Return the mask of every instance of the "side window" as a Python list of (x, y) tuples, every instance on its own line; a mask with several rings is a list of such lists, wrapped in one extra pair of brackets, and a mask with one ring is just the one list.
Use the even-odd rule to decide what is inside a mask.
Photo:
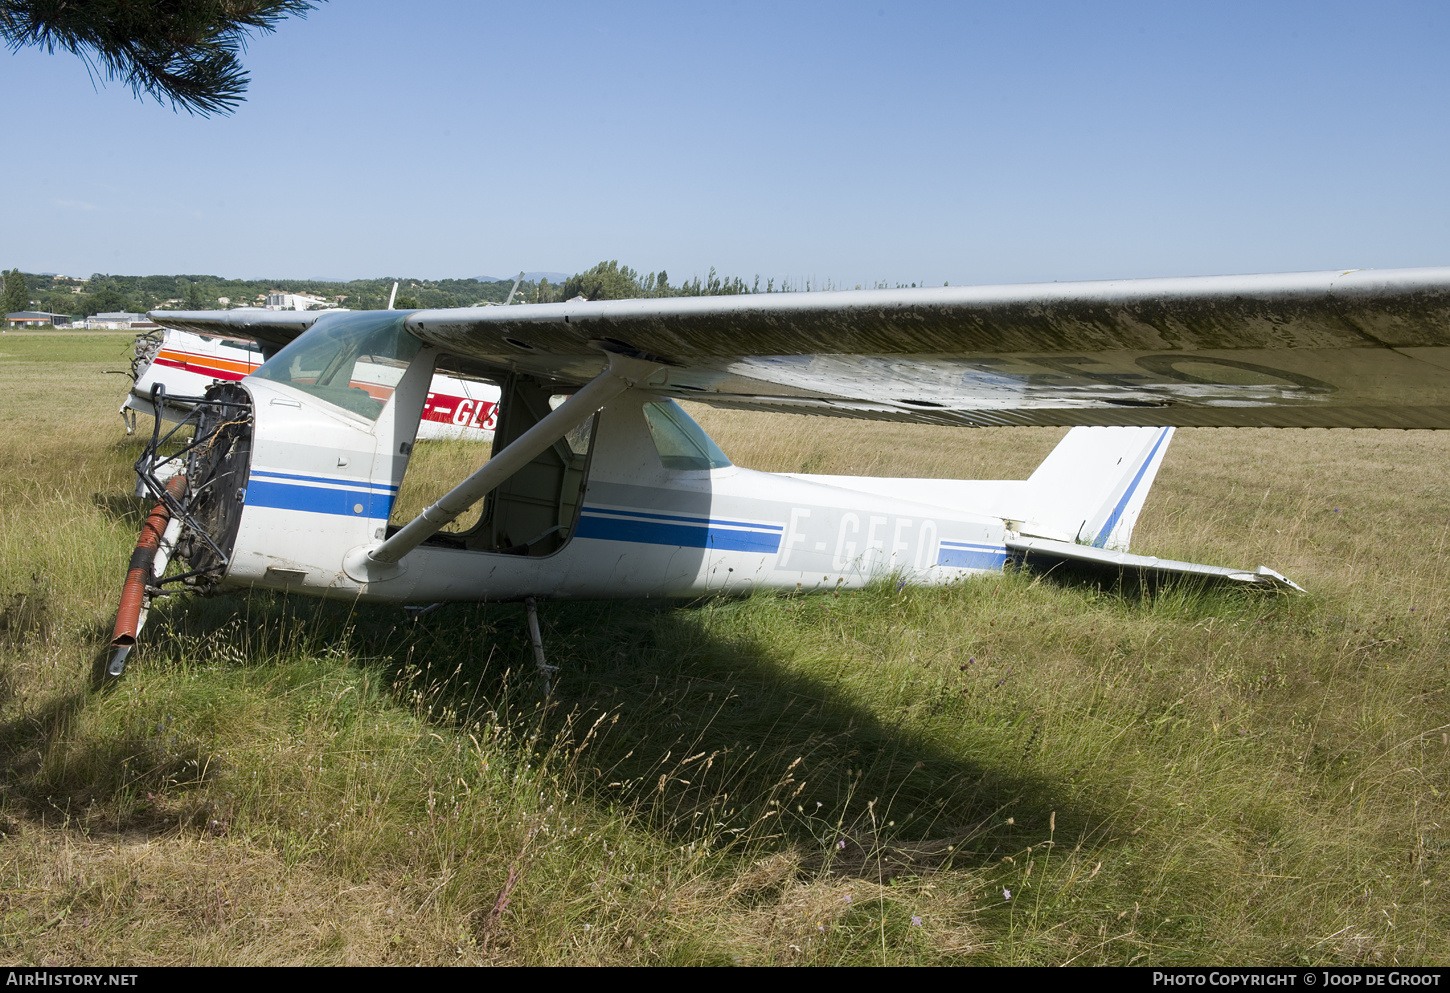
[[(597, 418), (592, 418), (570, 430), (564, 437), (564, 441), (575, 456), (587, 456), (592, 440), (594, 426)], [(569, 399), (572, 394), (555, 394), (548, 399), (551, 411), (556, 409)]]
[(643, 409), (651, 436), (662, 463), (666, 469), (681, 470), (709, 470), (729, 467), (732, 463), (709, 437), (678, 404), (671, 400), (644, 404)]

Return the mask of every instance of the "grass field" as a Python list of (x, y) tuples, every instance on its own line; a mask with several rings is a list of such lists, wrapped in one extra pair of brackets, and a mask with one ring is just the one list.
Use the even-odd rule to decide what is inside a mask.
[[(156, 609), (122, 681), (98, 688), (93, 677), (143, 510), (130, 496), (139, 446), (114, 414), (128, 383), (125, 337), (0, 337), (0, 960), (29, 964), (1424, 964), (1450, 961), (1449, 770), (1446, 437), (1426, 433), (1179, 431), (1134, 537), (1135, 551), (1227, 565), (1272, 565), (1311, 591), (1297, 597), (1176, 589), (1133, 596), (1009, 575), (954, 587), (677, 603), (546, 603), (540, 608), (550, 660), (564, 667), (550, 701), (540, 695), (518, 605), (447, 605), (413, 622), (399, 609), (319, 603), (270, 594), (169, 601)], [(769, 470), (973, 477), (1025, 476), (1062, 432), (917, 428), (700, 410), (700, 419), (738, 463)], [(419, 451), (440, 466), (464, 454)]]

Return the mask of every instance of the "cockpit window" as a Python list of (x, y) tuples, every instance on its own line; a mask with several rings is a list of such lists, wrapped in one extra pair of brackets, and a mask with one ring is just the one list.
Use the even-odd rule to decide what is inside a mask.
[(665, 468), (677, 470), (708, 470), (730, 467), (731, 462), (718, 447), (680, 406), (671, 400), (643, 404), (643, 409), (654, 444)]
[(320, 321), (264, 363), (251, 375), (287, 385), (370, 420), (376, 420), (422, 343), (404, 329), (405, 312), (379, 311)]

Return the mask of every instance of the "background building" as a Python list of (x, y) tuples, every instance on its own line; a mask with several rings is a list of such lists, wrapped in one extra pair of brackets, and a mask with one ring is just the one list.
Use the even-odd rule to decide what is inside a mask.
[(144, 314), (124, 312), (108, 312), (93, 315), (87, 318), (84, 323), (86, 329), (152, 329), (160, 327)]
[(333, 306), (332, 302), (319, 298), (301, 294), (275, 293), (269, 293), (266, 298), (265, 309), (274, 310), (291, 310), (302, 311), (321, 308), (329, 308)]
[(34, 311), (20, 311), (5, 314), (5, 322), (12, 327), (33, 327), (67, 323), (70, 319), (68, 315)]

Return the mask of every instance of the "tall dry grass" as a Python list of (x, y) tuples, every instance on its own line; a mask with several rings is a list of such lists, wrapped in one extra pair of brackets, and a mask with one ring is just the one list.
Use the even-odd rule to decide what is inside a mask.
[[(552, 699), (540, 695), (519, 607), (451, 604), (425, 615), (261, 594), (169, 602), (157, 609), (123, 681), (98, 689), (92, 675), (139, 518), (128, 468), (139, 446), (120, 435), (116, 341), (70, 340), (64, 353), (0, 341), (0, 958), (17, 963), (751, 963), (1428, 963), (1446, 959), (1447, 608), (1443, 559), (1445, 439), (1423, 434), (1180, 432), (1135, 536), (1141, 551), (1220, 563), (1275, 565), (1311, 590), (1299, 598), (1172, 588), (1141, 594), (1059, 585), (1023, 574), (932, 590), (878, 586), (855, 594), (688, 603), (544, 604), (545, 644), (562, 669)], [(776, 470), (996, 477), (1025, 476), (1062, 432), (923, 429), (705, 411), (701, 418), (738, 462)], [(54, 416), (55, 378), (75, 383), (73, 414)]]

